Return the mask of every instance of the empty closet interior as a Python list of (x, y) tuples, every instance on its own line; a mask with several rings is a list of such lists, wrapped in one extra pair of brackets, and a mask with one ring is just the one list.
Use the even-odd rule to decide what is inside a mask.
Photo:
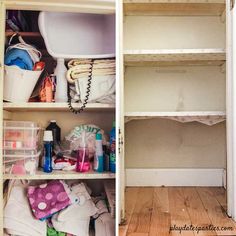
[(224, 179), (226, 167), (226, 38), (225, 1), (210, 1), (206, 3), (202, 1), (195, 1), (180, 3), (169, 1), (134, 1), (124, 0), (123, 8), (124, 12), (123, 38), (124, 42), (124, 106), (125, 128), (125, 152), (126, 186), (222, 186), (226, 184)]
[[(84, 111), (79, 114), (75, 114), (70, 111), (67, 102), (40, 102), (34, 99), (27, 102), (13, 102), (3, 101), (3, 111), (4, 121), (27, 121), (36, 122), (44, 131), (52, 119), (61, 127), (61, 140), (78, 126), (85, 125), (98, 127), (104, 131), (104, 135), (108, 138), (113, 126), (115, 119), (115, 102), (88, 102)], [(51, 55), (46, 45), (45, 40), (39, 29), (38, 22), (40, 11), (44, 10), (51, 11), (53, 15), (62, 14), (71, 14), (90, 14), (95, 17), (104, 17), (104, 25), (107, 22), (107, 27), (113, 27), (112, 35), (106, 34), (107, 39), (106, 46), (113, 50), (110, 57), (114, 59), (115, 55), (114, 47), (115, 43), (115, 23), (111, 18), (109, 22), (105, 20), (106, 16), (110, 17), (114, 19), (115, 9), (114, 2), (110, 1), (106, 3), (97, 3), (91, 0), (88, 4), (71, 2), (65, 3), (61, 0), (59, 4), (54, 1), (48, 1), (46, 5), (41, 3), (37, 4), (35, 0), (32, 4), (19, 1), (16, 4), (8, 2), (5, 7), (7, 12), (15, 11), (19, 9), (27, 21), (26, 31), (21, 29), (17, 33), (23, 38), (26, 43), (33, 45), (42, 53), (41, 61), (45, 62), (45, 69), (48, 74), (53, 74), (57, 63), (57, 59)], [(109, 213), (112, 217), (111, 227), (107, 235), (114, 235), (115, 229), (115, 173), (110, 171), (105, 171), (101, 173), (94, 171), (92, 166), (89, 172), (79, 172), (64, 170), (57, 171), (53, 170), (52, 173), (46, 173), (40, 168), (32, 175), (28, 174), (20, 175), (9, 173), (4, 173), (4, 165), (2, 162), (2, 180), (4, 183), (4, 194), (7, 195), (9, 184), (18, 185), (22, 187), (23, 183), (27, 185), (37, 186), (40, 184), (51, 183), (51, 181), (61, 180), (70, 186), (73, 184), (84, 183), (92, 192), (88, 191), (91, 197), (97, 197), (103, 199), (107, 208)], [(73, 235), (88, 235), (86, 229), (90, 223), (90, 231), (89, 235), (105, 235), (103, 229), (96, 231), (96, 225), (93, 219), (88, 222), (86, 220), (79, 222), (82, 231), (80, 231)], [(8, 46), (8, 44), (14, 34), (13, 30), (6, 27), (5, 34), (5, 50)], [(79, 40), (78, 44), (83, 45), (87, 45), (94, 42), (93, 32), (89, 32), (91, 38), (88, 38), (87, 42)], [(104, 32), (100, 32), (102, 28), (97, 28), (97, 46), (103, 38)], [(68, 52), (68, 54), (74, 53), (79, 55), (85, 55), (84, 49), (81, 45), (81, 54), (76, 50)], [(71, 35), (68, 36), (73, 39), (67, 41), (68, 45), (74, 43), (73, 37), (75, 37), (73, 29), (71, 29)], [(64, 36), (62, 33), (55, 44), (65, 43)], [(97, 52), (97, 58), (99, 58), (99, 54), (107, 54), (104, 48), (100, 48)], [(72, 103), (73, 107), (77, 109), (81, 107), (81, 103)], [(61, 47), (60, 54), (66, 54), (65, 47)], [(91, 51), (87, 53), (92, 54), (96, 47), (91, 44)], [(70, 59), (77, 59), (73, 57), (64, 59), (66, 65)], [(89, 209), (85, 209), (85, 215), (90, 214)], [(9, 231), (4, 232), (10, 235), (15, 231)], [(3, 208), (1, 215), (6, 216)], [(5, 222), (1, 228), (7, 228)], [(5, 20), (0, 24), (5, 26)], [(13, 38), (11, 43), (18, 39)], [(82, 30), (86, 31), (86, 27)], [(22, 212), (26, 209), (22, 208)], [(55, 20), (54, 23), (59, 23)], [(53, 38), (53, 35), (48, 36)], [(55, 49), (53, 44), (53, 50)], [(104, 56), (103, 58), (109, 58)]]

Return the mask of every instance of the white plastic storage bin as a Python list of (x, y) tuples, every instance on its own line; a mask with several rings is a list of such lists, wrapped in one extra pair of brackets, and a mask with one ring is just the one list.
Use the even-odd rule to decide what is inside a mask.
[(29, 99), (38, 80), (42, 72), (43, 71), (36, 71), (24, 70), (16, 66), (9, 66), (5, 65), (4, 70), (4, 94), (3, 98), (5, 101), (14, 102), (28, 102)]
[(4, 173), (7, 174), (24, 175), (28, 175), (26, 174), (32, 175), (36, 174), (36, 172), (38, 168), (39, 161), (39, 157), (41, 152), (36, 150), (5, 150), (3, 151), (4, 165)]
[(62, 58), (66, 59), (77, 58), (107, 58), (115, 56), (115, 14), (106, 14), (108, 15), (100, 14), (76, 13), (43, 12), (41, 11), (38, 22), (40, 31), (44, 39), (49, 54), (55, 58)]
[(31, 150), (38, 149), (39, 145), (40, 137), (40, 132), (41, 128), (35, 122), (23, 121), (4, 121), (4, 125), (3, 126), (4, 130), (3, 141), (3, 149), (7, 150), (22, 149), (27, 150)]

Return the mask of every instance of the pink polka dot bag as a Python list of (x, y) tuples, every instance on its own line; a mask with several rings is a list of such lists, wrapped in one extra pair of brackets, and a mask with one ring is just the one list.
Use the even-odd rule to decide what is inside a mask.
[(50, 217), (54, 214), (65, 208), (71, 204), (73, 203), (70, 194), (72, 193), (71, 192), (67, 184), (66, 185), (63, 181), (55, 180), (54, 180), (47, 183), (39, 185), (40, 186), (29, 186), (28, 189), (27, 194), (32, 211), (36, 219), (44, 220)]

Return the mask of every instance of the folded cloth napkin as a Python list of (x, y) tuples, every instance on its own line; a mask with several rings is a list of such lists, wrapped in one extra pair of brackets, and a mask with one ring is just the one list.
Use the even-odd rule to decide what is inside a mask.
[(42, 222), (37, 220), (33, 217), (32, 212), (29, 205), (28, 200), (26, 196), (26, 188), (22, 186), (13, 186), (13, 187), (11, 191), (10, 196), (4, 209), (4, 229), (5, 227), (7, 233), (10, 234), (21, 236), (45, 236), (46, 234), (47, 229), (46, 222)]
[(47, 183), (39, 185), (40, 186), (29, 186), (27, 196), (28, 196), (30, 205), (33, 213), (36, 218), (37, 219), (41, 219), (43, 220), (50, 217), (57, 212), (65, 208), (71, 204), (80, 200), (73, 194), (71, 192), (67, 184), (62, 181), (58, 180), (54, 180)]
[(73, 235), (80, 236), (89, 236), (89, 229), (90, 217), (96, 214), (97, 210), (98, 210), (92, 200), (90, 199), (91, 200), (86, 200), (84, 204), (82, 205), (77, 204), (73, 204), (69, 206), (65, 209), (56, 214), (52, 217), (52, 223), (54, 228), (58, 231), (69, 233)]

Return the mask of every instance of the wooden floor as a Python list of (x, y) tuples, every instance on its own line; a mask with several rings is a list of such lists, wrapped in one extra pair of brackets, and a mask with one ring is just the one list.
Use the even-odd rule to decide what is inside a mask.
[[(121, 226), (120, 225), (119, 236), (164, 236), (169, 235), (173, 236), (180, 235), (186, 236), (227, 235), (236, 236), (236, 223), (226, 215), (226, 194), (224, 188), (206, 187), (139, 187), (126, 188), (126, 224)], [(215, 229), (206, 231), (200, 230), (198, 233), (197, 230), (183, 230), (181, 233), (177, 230), (170, 231), (170, 227), (175, 227), (186, 227), (191, 225), (200, 229), (212, 225), (209, 227), (219, 227), (219, 230)], [(228, 227), (228, 230), (222, 228), (220, 227)]]

